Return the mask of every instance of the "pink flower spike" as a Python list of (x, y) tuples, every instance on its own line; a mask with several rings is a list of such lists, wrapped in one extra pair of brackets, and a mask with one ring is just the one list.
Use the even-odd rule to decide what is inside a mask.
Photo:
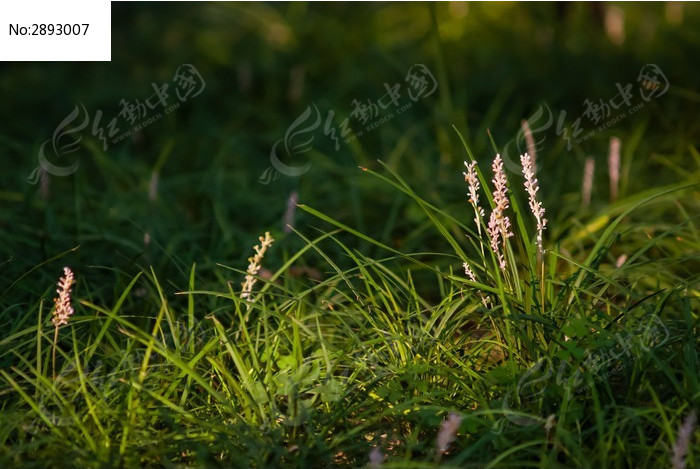
[(60, 295), (54, 299), (55, 305), (52, 321), (56, 327), (67, 324), (69, 317), (75, 312), (71, 305), (71, 299), (72, 287), (75, 282), (74, 275), (69, 267), (64, 267), (64, 276), (59, 279), (58, 286), (59, 287), (56, 291)]
[(620, 139), (616, 137), (612, 137), (610, 140), (608, 159), (608, 166), (610, 182), (610, 197), (613, 202), (617, 200), (618, 195), (620, 172)]
[(506, 264), (503, 252), (500, 245), (513, 235), (509, 218), (504, 212), (509, 208), (509, 201), (507, 195), (507, 179), (503, 167), (503, 161), (498, 153), (492, 164), (492, 168), (494, 175), (492, 182), (494, 186), (493, 196), (494, 204), (494, 208), (490, 216), (488, 224), (488, 232), (490, 239), (491, 248), (498, 259), (501, 270), (505, 270)]

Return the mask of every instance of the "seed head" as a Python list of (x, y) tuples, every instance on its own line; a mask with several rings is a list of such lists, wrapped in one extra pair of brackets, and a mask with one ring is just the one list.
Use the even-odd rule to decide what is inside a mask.
[(56, 327), (67, 323), (70, 316), (75, 312), (71, 305), (71, 297), (72, 287), (75, 282), (74, 275), (69, 267), (64, 267), (64, 276), (59, 279), (57, 292), (59, 296), (54, 299), (55, 305), (52, 321)]
[(265, 236), (259, 236), (260, 245), (253, 246), (256, 254), (248, 259), (249, 263), (246, 273), (247, 274), (243, 283), (242, 286), (241, 298), (250, 300), (253, 287), (257, 280), (256, 277), (261, 268), (261, 262), (267, 250), (275, 240), (270, 236), (269, 232), (265, 232)]
[(507, 196), (507, 179), (503, 167), (503, 161), (498, 153), (492, 164), (492, 168), (494, 175), (492, 182), (494, 186), (493, 196), (494, 202), (494, 208), (490, 216), (488, 224), (488, 231), (491, 247), (498, 259), (501, 270), (505, 270), (506, 264), (505, 260), (500, 243), (505, 243), (507, 238), (513, 236), (509, 218), (504, 212), (509, 206), (509, 202)]
[(476, 276), (474, 272), (471, 268), (467, 262), (463, 263), (463, 267), (467, 276), (471, 281), (476, 282)]
[(503, 167), (503, 161), (498, 153), (492, 164), (492, 168), (494, 175), (492, 182), (494, 185), (493, 199), (497, 209), (502, 216), (504, 211), (509, 207), (509, 202), (507, 196), (507, 179)]
[(545, 210), (542, 205), (542, 203), (536, 200), (536, 194), (539, 189), (538, 180), (535, 178), (532, 159), (528, 153), (520, 156), (523, 173), (525, 180), (524, 185), (528, 194), (529, 206), (537, 222), (537, 238), (536, 242), (540, 252), (544, 253), (542, 242), (542, 233), (546, 226), (547, 220), (544, 218)]
[(476, 162), (468, 163), (465, 160), (464, 164), (468, 170), (462, 174), (464, 174), (465, 180), (468, 184), (469, 194), (469, 201), (475, 212), (475, 216), (474, 220), (480, 232), (480, 217), (484, 217), (484, 210), (479, 205), (479, 197), (478, 192), (480, 188), (480, 184), (475, 170)]

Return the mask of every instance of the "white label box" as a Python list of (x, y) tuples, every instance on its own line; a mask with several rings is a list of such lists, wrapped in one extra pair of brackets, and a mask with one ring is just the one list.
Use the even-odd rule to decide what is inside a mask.
[(0, 61), (111, 61), (111, 0), (23, 0), (21, 1), (0, 1)]

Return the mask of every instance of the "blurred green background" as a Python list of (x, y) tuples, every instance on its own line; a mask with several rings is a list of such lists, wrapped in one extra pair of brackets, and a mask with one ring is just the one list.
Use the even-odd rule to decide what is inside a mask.
[[(593, 156), (598, 163), (592, 210), (609, 202), (605, 166), (610, 136), (621, 138), (623, 159), (622, 196), (677, 179), (672, 165), (682, 168), (698, 138), (700, 7), (691, 3), (433, 3), (150, 3), (113, 2), (111, 63), (3, 63), (0, 84), (5, 103), (1, 108), (0, 253), (3, 270), (0, 291), (35, 265), (80, 244), (81, 248), (45, 272), (28, 275), (31, 285), (51, 285), (62, 263), (94, 269), (93, 281), (101, 285), (99, 271), (109, 278), (150, 265), (171, 273), (170, 282), (183, 286), (187, 267), (196, 260), (203, 275), (218, 262), (243, 269), (257, 235), (269, 229), (282, 245), (272, 256), (293, 252), (303, 241), (283, 233), (283, 218), (291, 192), (297, 192), (299, 200), (405, 252), (436, 249), (417, 209), (389, 187), (365, 175), (357, 166), (378, 167), (377, 158), (392, 164), (420, 194), (466, 220), (470, 218), (462, 174), (465, 153), (452, 124), (463, 133), (485, 171), (494, 155), (486, 129), (501, 151), (517, 162), (521, 120), (529, 118), (536, 138), (543, 200), (556, 238), (578, 206), (584, 157)], [(341, 142), (337, 150), (320, 125), (304, 153), (281, 157), (286, 165), (312, 164), (307, 172), (295, 177), (269, 172), (271, 149), (306, 110), (318, 109), (325, 123), (330, 110), (335, 128), (353, 113), (353, 101), (375, 102), (386, 94), (385, 85), (401, 84), (401, 103), (408, 103), (406, 75), (413, 64), (424, 64), (438, 83), (437, 91), (351, 143)], [(182, 64), (193, 64), (206, 84), (202, 93), (126, 139), (103, 148), (91, 131), (97, 111), (102, 113), (102, 126), (121, 113), (121, 101), (145, 100), (153, 94), (152, 84), (170, 83), (170, 102), (175, 102), (173, 75)], [(607, 102), (618, 93), (616, 85), (632, 84), (635, 104), (640, 102), (638, 76), (645, 64), (657, 64), (671, 88), (615, 124), (570, 147), (560, 133), (586, 112), (584, 102)], [(83, 105), (90, 119), (75, 152), (48, 158), (57, 165), (80, 164), (75, 174), (29, 183), (39, 150), (71, 112)], [(297, 211), (294, 226), (309, 235), (323, 224)], [(596, 127), (583, 118), (584, 133)], [(106, 282), (119, 292), (119, 281)], [(611, 110), (611, 119), (623, 111)]]

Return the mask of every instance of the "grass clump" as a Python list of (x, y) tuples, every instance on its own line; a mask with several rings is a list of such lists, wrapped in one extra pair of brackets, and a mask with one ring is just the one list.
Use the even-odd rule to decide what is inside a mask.
[[(380, 162), (381, 171), (364, 168), (363, 174), (387, 185), (421, 209), (424, 222), (439, 235), (441, 250), (405, 252), (305, 204), (298, 207), (324, 225), (313, 238), (299, 229), (293, 234), (304, 242), (301, 249), (266, 258), (267, 266), (278, 266), (262, 275), (261, 260), (272, 243), (270, 232), (261, 237), (246, 272), (220, 264), (214, 280), (192, 265), (183, 281), (165, 284), (153, 268), (143, 269), (108, 303), (91, 291), (88, 273), (73, 295), (75, 314), (67, 321), (74, 274), (66, 269), (56, 304), (53, 342), (40, 300), (27, 313), (36, 323), (25, 322), (0, 341), (3, 410), (0, 437), (3, 466), (77, 465), (87, 467), (322, 467), (326, 466), (453, 467), (692, 467), (697, 463), (695, 413), (698, 405), (697, 278), (687, 266), (697, 262), (698, 236), (690, 210), (681, 210), (679, 222), (640, 226), (633, 217), (642, 210), (682, 207), (698, 185), (687, 181), (624, 197), (589, 220), (582, 218), (565, 229), (546, 221), (533, 159), (522, 155), (522, 177), (506, 175), (500, 155), (494, 159), (490, 184), (467, 145), (465, 181), (475, 223), (464, 224), (465, 211), (452, 213), (426, 200), (391, 167)], [(347, 244), (352, 237), (377, 249), (372, 257)], [(47, 343), (52, 343), (54, 373), (49, 372)], [(316, 268), (299, 269), (306, 259), (321, 260)], [(59, 338), (56, 317), (68, 332)], [(479, 200), (492, 209), (488, 222)], [(244, 276), (240, 292), (232, 286)]]

